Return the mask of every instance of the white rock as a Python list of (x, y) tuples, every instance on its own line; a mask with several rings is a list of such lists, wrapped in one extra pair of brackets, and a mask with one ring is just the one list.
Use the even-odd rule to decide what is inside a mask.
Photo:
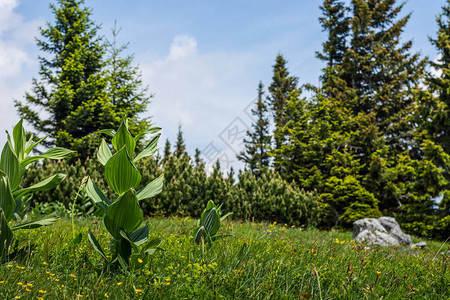
[(395, 219), (390, 217), (382, 217), (378, 219), (372, 218), (367, 218), (358, 220), (353, 223), (353, 239), (357, 241), (364, 242), (368, 243), (368, 244), (384, 246), (411, 245), (412, 243), (410, 235), (403, 233), (399, 225)]

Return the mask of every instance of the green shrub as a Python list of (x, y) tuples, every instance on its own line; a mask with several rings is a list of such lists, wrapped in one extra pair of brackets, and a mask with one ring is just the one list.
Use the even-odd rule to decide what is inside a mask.
[[(225, 211), (233, 212), (233, 218), (244, 220), (273, 221), (298, 226), (314, 226), (318, 224), (318, 207), (315, 193), (303, 191), (295, 185), (287, 183), (276, 173), (270, 170), (257, 179), (249, 170), (239, 174), (235, 184), (233, 176), (225, 176), (220, 170), (220, 166), (216, 165), (209, 177), (202, 162), (195, 163), (186, 153), (178, 157), (170, 155), (162, 160), (157, 157), (146, 157), (135, 163), (142, 176), (142, 182), (150, 182), (164, 173), (165, 187), (160, 194), (140, 204), (145, 216), (159, 215), (163, 216), (184, 215), (195, 217), (200, 217), (209, 199), (217, 203), (222, 203)], [(72, 165), (68, 165), (62, 162), (54, 162), (46, 161), (41, 165), (33, 165), (26, 175), (26, 180), (31, 183), (40, 179), (52, 172), (64, 172), (68, 174), (67, 182), (56, 189), (47, 193), (37, 193), (34, 200), (43, 204), (49, 199), (58, 199), (68, 207), (74, 196), (75, 191), (80, 184), (83, 177), (89, 175), (92, 180), (111, 200), (115, 193), (110, 189), (101, 175), (102, 165), (94, 159), (88, 159), (84, 162), (78, 161)], [(141, 183), (136, 190), (144, 188)], [(79, 198), (78, 205), (83, 204)]]
[(224, 204), (224, 209), (233, 212), (234, 217), (242, 220), (271, 221), (275, 221), (279, 223), (286, 223), (291, 225), (308, 227), (318, 225), (318, 207), (315, 193), (311, 192), (306, 192), (294, 185), (290, 185), (279, 176), (276, 172), (269, 170), (257, 179), (249, 170), (239, 174), (239, 181), (232, 190), (232, 194)]

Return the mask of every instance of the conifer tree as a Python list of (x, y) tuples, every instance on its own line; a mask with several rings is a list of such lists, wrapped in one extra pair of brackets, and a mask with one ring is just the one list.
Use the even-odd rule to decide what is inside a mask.
[[(274, 143), (275, 141), (274, 149), (279, 149), (283, 143), (285, 138), (279, 131), (287, 122), (285, 107), (287, 101), (290, 95), (290, 93), (297, 89), (298, 78), (290, 75), (287, 69), (285, 59), (280, 53), (276, 58), (276, 62), (273, 68), (273, 73), (272, 82), (268, 89), (270, 94), (269, 94), (268, 98), (273, 115), (273, 123), (275, 127), (274, 132)], [(274, 161), (275, 169), (278, 170), (276, 161)]]
[[(109, 106), (106, 100), (105, 87), (106, 83), (101, 76), (101, 71), (104, 65), (102, 58), (105, 52), (102, 41), (97, 32), (99, 28), (91, 19), (91, 10), (82, 6), (84, 1), (66, 0), (58, 0), (59, 8), (53, 4), (49, 5), (55, 17), (55, 24), (48, 23), (45, 27), (40, 29), (42, 38), (36, 41), (40, 50), (53, 56), (49, 58), (45, 56), (39, 57), (41, 80), (33, 79), (32, 93), (26, 93), (25, 100), (29, 105), (15, 102), (20, 114), (33, 126), (37, 133), (51, 136), (50, 142), (63, 147), (74, 148), (71, 142), (75, 139), (81, 139), (96, 129), (99, 122), (104, 122), (110, 113)], [(35, 106), (43, 108), (50, 115), (50, 119), (41, 119)], [(73, 122), (66, 122), (67, 118), (74, 120), (75, 115), (83, 119), (77, 124)], [(86, 107), (85, 114), (81, 115), (82, 107)], [(107, 129), (113, 124), (105, 124)]]
[(183, 136), (181, 125), (179, 125), (178, 128), (177, 136), (177, 140), (175, 146), (174, 154), (176, 157), (180, 157), (184, 154), (186, 153), (186, 148)]
[[(100, 27), (91, 19), (92, 10), (84, 6), (84, 0), (58, 0), (57, 5), (51, 4), (50, 7), (55, 17), (54, 23), (49, 23), (40, 29), (41, 38), (37, 40), (38, 47), (45, 55), (40, 56), (40, 79), (33, 79), (32, 91), (25, 94), (25, 103), (15, 101), (18, 112), (34, 129), (35, 136), (50, 135), (49, 141), (45, 146), (55, 145), (77, 150), (79, 158), (85, 158), (93, 153), (99, 142), (96, 131), (102, 129), (116, 127), (124, 115), (136, 120), (137, 114), (144, 111), (149, 98), (145, 96), (145, 89), (141, 89), (140, 75), (137, 69), (131, 66), (132, 57), (121, 58), (122, 48), (109, 47), (111, 56), (106, 59), (107, 45), (98, 33)], [(130, 129), (134, 131), (148, 129), (148, 121), (144, 119), (132, 125)], [(38, 113), (42, 109), (49, 115), (46, 119)]]
[(350, 33), (349, 31), (350, 25), (350, 19), (347, 14), (349, 9), (346, 7), (344, 2), (339, 0), (324, 0), (323, 4), (320, 8), (323, 15), (319, 19), (323, 29), (327, 34), (327, 39), (323, 44), (323, 51), (316, 53), (317, 57), (326, 63), (323, 75), (321, 77), (323, 85), (334, 86), (334, 81), (330, 73), (334, 73), (338, 71), (336, 66), (341, 66), (343, 61), (344, 56), (348, 49), (347, 38)]
[[(417, 114), (417, 118), (419, 126), (418, 129), (419, 134), (417, 139), (425, 145), (420, 157), (423, 161), (423, 156), (431, 156), (432, 165), (439, 167), (441, 172), (435, 172), (434, 179), (442, 177), (440, 183), (437, 187), (434, 196), (439, 195), (441, 199), (439, 205), (440, 210), (437, 215), (446, 216), (450, 216), (450, 169), (448, 155), (450, 155), (450, 134), (448, 129), (450, 125), (450, 71), (448, 67), (450, 63), (450, 1), (448, 0), (446, 4), (442, 9), (442, 12), (436, 19), (438, 30), (435, 38), (429, 37), (430, 41), (435, 47), (438, 52), (438, 58), (429, 62), (433, 72), (429, 72), (426, 77), (426, 89), (421, 90)], [(448, 217), (448, 226), (450, 226), (450, 217)], [(434, 202), (429, 205), (433, 206)]]
[(138, 66), (133, 65), (134, 55), (128, 55), (124, 56), (123, 54), (128, 48), (128, 43), (117, 47), (117, 38), (120, 31), (116, 23), (111, 31), (112, 35), (112, 41), (107, 42), (108, 55), (106, 59), (106, 72), (105, 76), (107, 81), (107, 85), (106, 90), (107, 96), (114, 108), (115, 113), (119, 116), (126, 116), (129, 120), (129, 129), (132, 134), (135, 135), (146, 130), (150, 127), (150, 120), (139, 116), (146, 111), (147, 106), (150, 102), (151, 97), (148, 93), (148, 87), (143, 85), (142, 74)]
[(171, 151), (171, 145), (169, 140), (167, 138), (166, 140), (163, 153), (163, 161), (167, 161), (167, 160), (171, 155), (172, 154)]
[[(438, 52), (438, 60), (429, 62), (434, 69), (434, 73), (429, 74), (428, 79), (428, 86), (432, 100), (434, 100), (429, 113), (422, 119), (429, 120), (424, 127), (428, 130), (427, 134), (433, 142), (441, 146), (443, 151), (450, 156), (450, 70), (448, 67), (450, 64), (450, 0), (447, 0), (446, 5), (442, 8), (442, 12), (436, 19), (438, 27), (437, 38), (430, 38), (431, 43), (434, 45)], [(450, 215), (450, 167), (443, 165), (445, 169), (444, 175), (448, 181), (442, 194), (442, 199), (439, 204), (440, 209), (445, 216)]]
[(201, 166), (204, 163), (200, 156), (201, 155), (201, 151), (197, 148), (195, 150), (194, 160), (196, 168), (197, 167)]
[(428, 90), (426, 94), (422, 95), (421, 112), (422, 130), (427, 132), (423, 133), (434, 142), (442, 146), (446, 153), (450, 155), (450, 71), (449, 67), (450, 63), (450, 1), (447, 0), (447, 4), (442, 8), (442, 12), (436, 19), (438, 30), (435, 38), (429, 37), (430, 41), (435, 47), (438, 53), (438, 57), (435, 61), (431, 60), (429, 63), (433, 69), (433, 73), (428, 73), (426, 82)]
[(244, 162), (255, 176), (259, 177), (263, 172), (269, 168), (270, 162), (269, 150), (271, 145), (271, 137), (269, 133), (269, 128), (268, 109), (264, 97), (263, 85), (260, 81), (257, 91), (258, 94), (257, 98), (256, 107), (251, 110), (252, 115), (255, 116), (256, 120), (252, 125), (252, 131), (247, 131), (247, 136), (244, 140), (245, 145), (245, 149), (238, 155), (238, 159)]
[(354, 116), (360, 113), (373, 114), (376, 124), (386, 141), (391, 156), (409, 149), (412, 137), (412, 124), (410, 116), (414, 110), (414, 96), (411, 91), (419, 84), (424, 71), (425, 61), (420, 59), (417, 53), (411, 54), (412, 41), (402, 42), (401, 35), (410, 17), (410, 13), (403, 17), (399, 16), (404, 4), (396, 5), (396, 0), (352, 0), (352, 11), (350, 43), (350, 48), (344, 56), (342, 77), (352, 89), (356, 91), (358, 97), (352, 107)]

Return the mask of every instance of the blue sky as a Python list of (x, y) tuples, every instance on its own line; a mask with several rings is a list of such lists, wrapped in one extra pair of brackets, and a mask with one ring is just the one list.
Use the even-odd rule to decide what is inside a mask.
[[(205, 152), (204, 160), (221, 157), (224, 167), (241, 167), (233, 154), (241, 149), (240, 132), (251, 124), (248, 107), (256, 97), (257, 84), (261, 80), (267, 87), (270, 83), (272, 65), (277, 54), (282, 53), (288, 61), (290, 73), (299, 77), (301, 83), (317, 84), (322, 66), (315, 56), (325, 38), (318, 21), (320, 0), (292, 0), (280, 1), (268, 0), (188, 1), (86, 0), (86, 5), (93, 9), (92, 19), (102, 26), (101, 34), (110, 37), (110, 30), (116, 21), (121, 29), (118, 42), (129, 43), (129, 53), (135, 53), (135, 63), (140, 65), (145, 83), (154, 96), (146, 114), (152, 116), (155, 124), (163, 128), (163, 137), (174, 141), (178, 126), (181, 122), (189, 153), (193, 153), (196, 147)], [(54, 20), (46, 0), (0, 0), (0, 128), (10, 130), (18, 120), (13, 104), (13, 99), (22, 99), (25, 92), (30, 90), (32, 78), (38, 76), (38, 51), (33, 38), (38, 36), (38, 27)], [(435, 19), (444, 4), (445, 0), (410, 0), (405, 5), (402, 15), (412, 12), (411, 19), (406, 28), (403, 37), (414, 41), (414, 50), (432, 58), (436, 58), (436, 52), (428, 41), (427, 35), (434, 36), (437, 29)], [(3, 132), (0, 136), (1, 145), (7, 139)]]

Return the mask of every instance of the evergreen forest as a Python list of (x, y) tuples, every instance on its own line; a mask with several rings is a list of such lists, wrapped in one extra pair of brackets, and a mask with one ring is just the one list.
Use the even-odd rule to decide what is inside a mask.
[[(450, 70), (450, 1), (445, 2), (436, 20), (438, 31), (430, 34), (429, 41), (440, 55), (433, 61), (416, 51), (412, 42), (401, 37), (410, 17), (398, 0), (323, 0), (320, 6), (321, 14), (319, 21), (327, 38), (316, 52), (317, 62), (323, 64), (319, 85), (301, 84), (301, 75), (291, 74), (287, 67), (287, 59), (279, 52), (272, 66), (272, 81), (258, 84), (252, 113), (255, 120), (244, 139), (245, 149), (236, 157), (245, 163), (245, 169), (222, 174), (218, 160), (212, 172), (207, 172), (199, 150), (192, 156), (187, 153), (181, 125), (173, 146), (168, 139), (155, 157), (147, 157), (139, 166), (150, 180), (164, 174), (166, 180), (163, 193), (142, 205), (146, 215), (187, 215), (198, 218), (206, 201), (212, 200), (233, 213), (233, 218), (244, 220), (274, 221), (324, 229), (350, 228), (355, 220), (368, 217), (394, 216), (407, 233), (445, 240), (450, 230), (450, 132), (446, 129), (450, 124)], [(44, 137), (43, 145), (62, 147), (75, 151), (66, 162), (46, 160), (32, 164), (26, 171), (24, 183), (33, 184), (55, 172), (68, 174), (67, 178), (56, 190), (37, 192), (32, 203), (45, 203), (54, 198), (66, 206), (71, 203), (73, 189), (80, 185), (83, 176), (90, 176), (94, 182), (108, 190), (97, 170), (95, 154), (109, 128), (117, 128), (124, 117), (129, 119), (129, 133), (145, 138), (156, 125), (141, 115), (150, 108), (151, 95), (142, 79), (142, 74), (132, 55), (126, 55), (127, 45), (117, 45), (116, 38), (120, 31), (114, 26), (111, 41), (99, 34), (100, 26), (92, 18), (92, 11), (82, 0), (59, 0), (50, 6), (55, 20), (40, 28), (37, 44), (43, 55), (39, 57), (40, 71), (23, 99), (14, 101), (18, 114), (30, 127), (36, 141)], [(158, 135), (150, 140), (137, 140), (136, 149), (143, 149), (147, 143), (157, 143)], [(43, 119), (42, 110), (49, 116)]]

